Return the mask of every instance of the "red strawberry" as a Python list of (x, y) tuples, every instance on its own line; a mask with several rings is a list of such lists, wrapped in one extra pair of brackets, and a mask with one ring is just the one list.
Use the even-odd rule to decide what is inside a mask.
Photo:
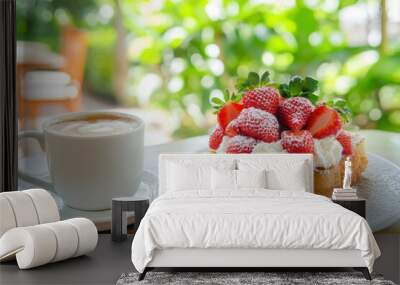
[(222, 141), (224, 135), (224, 131), (218, 124), (217, 126), (211, 134), (209, 138), (209, 148), (212, 150), (217, 150)]
[(319, 105), (313, 112), (309, 117), (306, 127), (306, 129), (310, 131), (314, 138), (320, 139), (331, 135), (335, 135), (341, 127), (341, 122), (340, 117), (337, 111), (325, 105)]
[(314, 110), (314, 106), (307, 98), (301, 97), (294, 97), (287, 99), (280, 105), (279, 109), (280, 117), (285, 125), (292, 130), (301, 130), (305, 125), (310, 115)]
[(283, 148), (290, 153), (313, 153), (314, 149), (314, 145), (313, 138), (310, 132), (305, 130), (302, 130), (298, 131), (283, 131), (281, 135), (281, 143)]
[(251, 153), (257, 142), (254, 138), (239, 135), (229, 139), (226, 149), (226, 153)]
[(278, 121), (274, 115), (265, 111), (251, 107), (243, 110), (234, 122), (229, 127), (229, 132), (236, 133), (242, 135), (251, 137), (266, 142), (273, 142), (279, 140), (279, 125)]
[(217, 119), (220, 126), (224, 129), (225, 129), (228, 124), (239, 115), (243, 108), (243, 105), (237, 103), (231, 102), (229, 102), (224, 105), (219, 111), (217, 115)]
[(237, 132), (238, 128), (238, 121), (236, 118), (229, 123), (225, 129), (225, 134), (230, 137), (233, 137), (239, 134)]
[(277, 113), (279, 105), (282, 99), (279, 93), (275, 88), (269, 87), (260, 87), (246, 91), (243, 98), (243, 102), (244, 108), (248, 108), (253, 107), (263, 110), (275, 115)]
[(343, 147), (342, 155), (352, 155), (352, 144), (351, 133), (343, 130), (342, 130), (337, 134), (336, 138), (340, 143)]

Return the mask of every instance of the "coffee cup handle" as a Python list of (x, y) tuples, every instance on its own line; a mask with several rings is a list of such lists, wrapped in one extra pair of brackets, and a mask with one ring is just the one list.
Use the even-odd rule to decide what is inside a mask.
[[(54, 188), (52, 184), (40, 178), (32, 176), (32, 175), (18, 168), (18, 176), (22, 179), (35, 185), (41, 186), (47, 190), (54, 192)], [(32, 130), (30, 131), (23, 131), (18, 134), (18, 140), (21, 140), (25, 138), (32, 138), (37, 140), (43, 152), (45, 152), (46, 151), (44, 135), (43, 133), (39, 131)]]

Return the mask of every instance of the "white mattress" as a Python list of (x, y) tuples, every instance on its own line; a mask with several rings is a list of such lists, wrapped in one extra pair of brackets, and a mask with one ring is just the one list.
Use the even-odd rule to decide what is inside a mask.
[(331, 202), (328, 198), (305, 192), (248, 189), (247, 191), (224, 192), (217, 196), (197, 191), (168, 192), (155, 200), (152, 204), (141, 223), (132, 244), (132, 260), (135, 267), (141, 273), (152, 260), (156, 250), (176, 248), (181, 249), (279, 249), (322, 249), (345, 250), (359, 250), (366, 265), (371, 272), (374, 260), (381, 254), (367, 223), (362, 217)]

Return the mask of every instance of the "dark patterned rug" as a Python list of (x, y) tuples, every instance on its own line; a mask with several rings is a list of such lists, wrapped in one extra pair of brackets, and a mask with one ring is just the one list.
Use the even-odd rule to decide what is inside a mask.
[(155, 284), (159, 285), (168, 284), (174, 285), (197, 284), (228, 285), (264, 284), (271, 285), (295, 285), (300, 284), (355, 285), (361, 284), (376, 285), (396, 285), (392, 281), (384, 280), (382, 276), (378, 275), (372, 275), (373, 281), (366, 280), (360, 272), (320, 272), (316, 273), (312, 272), (148, 272), (144, 280), (138, 282), (138, 273), (134, 273), (122, 274), (116, 285), (137, 285)]

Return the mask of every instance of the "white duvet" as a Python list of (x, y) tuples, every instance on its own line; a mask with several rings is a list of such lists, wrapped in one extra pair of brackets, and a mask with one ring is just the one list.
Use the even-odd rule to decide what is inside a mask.
[(132, 244), (132, 261), (136, 269), (141, 273), (152, 258), (155, 249), (176, 248), (247, 248), (334, 249), (359, 249), (367, 266), (371, 272), (374, 261), (381, 254), (366, 220), (332, 202), (326, 197), (304, 192), (286, 191), (254, 190), (219, 193), (218, 195), (195, 191), (184, 191), (167, 193), (154, 200), (139, 227)]

